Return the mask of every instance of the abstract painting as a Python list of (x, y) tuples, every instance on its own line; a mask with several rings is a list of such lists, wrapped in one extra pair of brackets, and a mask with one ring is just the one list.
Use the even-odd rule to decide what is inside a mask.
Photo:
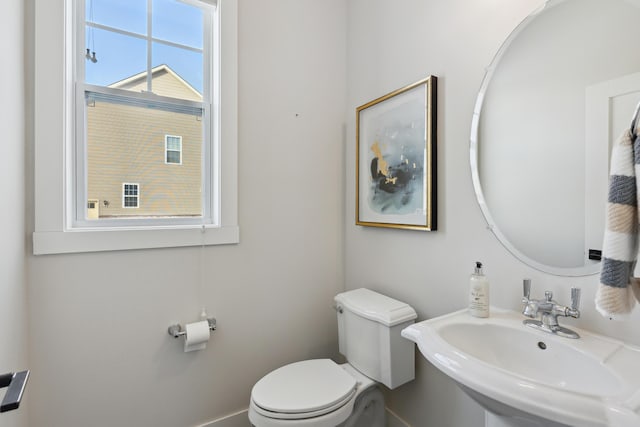
[(436, 229), (436, 117), (437, 77), (430, 76), (420, 81), (390, 93), (356, 108), (356, 225), (432, 231)]

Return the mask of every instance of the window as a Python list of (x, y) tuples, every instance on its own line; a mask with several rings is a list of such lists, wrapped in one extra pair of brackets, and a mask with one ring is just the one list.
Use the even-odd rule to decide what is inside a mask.
[(180, 136), (165, 135), (165, 164), (182, 164), (182, 137)]
[[(77, 131), (76, 142), (76, 206), (83, 207), (87, 199), (110, 200), (115, 198), (118, 185), (125, 180), (137, 181), (152, 196), (134, 213), (127, 208), (139, 208), (137, 198), (126, 194), (126, 188), (133, 192), (135, 187), (126, 185), (121, 210), (116, 206), (100, 210), (98, 221), (89, 220), (89, 210), (76, 209), (75, 227), (161, 225), (213, 223), (210, 200), (215, 196), (204, 175), (215, 168), (214, 159), (204, 153), (212, 153), (212, 139), (205, 137), (215, 132), (216, 121), (210, 120), (213, 90), (211, 43), (204, 42), (212, 39), (214, 8), (202, 1), (160, 0), (81, 0), (79, 6), (85, 10), (79, 15), (76, 40), (84, 41), (87, 47), (76, 56), (76, 88), (82, 88), (83, 96), (77, 96), (76, 113)], [(189, 142), (188, 155), (183, 164), (182, 136)], [(168, 170), (162, 163), (182, 165), (180, 171)], [(160, 161), (158, 148), (164, 145), (164, 159)]]
[[(35, 79), (35, 200), (34, 254), (238, 243), (237, 205), (237, 3), (232, 0), (57, 0), (35, 3), (35, 24), (40, 30), (35, 37), (36, 56), (48, 59), (36, 62)], [(54, 82), (64, 82), (62, 91)], [(53, 16), (65, 16), (65, 20), (55, 20)]]
[(123, 183), (122, 208), (139, 208), (139, 184), (135, 183)]

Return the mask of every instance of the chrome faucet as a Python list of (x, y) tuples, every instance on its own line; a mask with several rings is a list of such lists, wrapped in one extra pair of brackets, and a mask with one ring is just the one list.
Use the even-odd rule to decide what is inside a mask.
[[(575, 332), (558, 324), (558, 316), (578, 318), (580, 317), (579, 305), (580, 301), (580, 288), (571, 288), (571, 307), (562, 306), (553, 300), (553, 293), (550, 291), (545, 291), (545, 300), (530, 299), (531, 279), (524, 279), (523, 284), (523, 288), (524, 296), (522, 300), (523, 306), (523, 314), (528, 317), (533, 318), (522, 320), (525, 325), (550, 333), (556, 334), (564, 337), (577, 339), (580, 336)], [(536, 318), (540, 313), (540, 320), (531, 320)]]

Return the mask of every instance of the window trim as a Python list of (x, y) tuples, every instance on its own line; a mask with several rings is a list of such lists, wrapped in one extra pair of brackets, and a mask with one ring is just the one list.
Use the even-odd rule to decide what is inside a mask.
[[(165, 164), (170, 165), (182, 165), (182, 155), (183, 149), (182, 136), (174, 135), (165, 135), (165, 155), (164, 153), (165, 160)], [(169, 149), (168, 145), (169, 141), (169, 138), (177, 138), (179, 143), (179, 149), (177, 150), (173, 149)], [(179, 162), (168, 162), (168, 152), (177, 152), (179, 156)]]
[(34, 147), (34, 194), (35, 228), (33, 235), (33, 254), (45, 254), (86, 252), (205, 245), (234, 244), (239, 242), (237, 179), (237, 8), (237, 2), (233, 0), (218, 0), (213, 40), (220, 52), (219, 58), (214, 58), (213, 70), (215, 98), (211, 107), (213, 121), (217, 121), (214, 135), (204, 136), (213, 138), (212, 149), (204, 154), (214, 158), (218, 166), (216, 174), (205, 177), (218, 195), (212, 199), (212, 214), (215, 224), (182, 224), (171, 226), (159, 224), (146, 227), (96, 227), (74, 228), (70, 220), (74, 207), (71, 201), (73, 175), (74, 97), (72, 52), (76, 51), (73, 45), (73, 0), (52, 0), (35, 3), (35, 26), (41, 30), (35, 34)]

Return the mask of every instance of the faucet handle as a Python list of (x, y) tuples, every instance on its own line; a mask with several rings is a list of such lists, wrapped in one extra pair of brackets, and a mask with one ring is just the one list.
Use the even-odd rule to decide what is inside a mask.
[(545, 298), (547, 302), (552, 302), (553, 300), (553, 292), (551, 291), (545, 291)]
[(578, 310), (580, 302), (581, 290), (580, 288), (572, 287), (571, 290), (571, 306), (572, 310)]
[(530, 298), (531, 280), (532, 279), (524, 279), (523, 282), (523, 290), (524, 298), (527, 300), (531, 299)]

